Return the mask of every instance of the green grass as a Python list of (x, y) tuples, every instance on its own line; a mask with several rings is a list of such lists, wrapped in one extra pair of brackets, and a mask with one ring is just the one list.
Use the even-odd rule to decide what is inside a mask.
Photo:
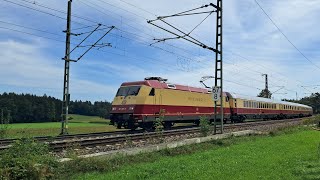
[[(17, 138), (21, 137), (44, 136), (55, 136), (59, 134), (61, 126), (61, 122), (46, 122), (44, 123), (24, 123), (10, 124), (9, 127), (8, 137), (13, 137)], [(71, 134), (84, 133), (99, 132), (116, 131), (117, 129), (113, 126), (109, 125), (109, 120), (104, 119), (94, 116), (89, 116), (77, 115), (71, 114), (72, 120), (69, 120), (68, 126), (69, 128), (69, 133)]]
[[(101, 158), (95, 163), (100, 165), (95, 169), (100, 171), (76, 175), (74, 179), (320, 179), (320, 132), (302, 128), (288, 131), (281, 133), (275, 133), (271, 136), (260, 136), (233, 138), (225, 140), (182, 147), (174, 150), (168, 150), (131, 157), (120, 157), (114, 160), (108, 160)], [(91, 166), (86, 163), (84, 167)]]

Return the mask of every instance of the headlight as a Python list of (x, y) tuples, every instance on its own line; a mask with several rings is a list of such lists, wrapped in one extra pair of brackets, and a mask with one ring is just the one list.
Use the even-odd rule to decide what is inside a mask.
[(129, 107), (129, 110), (134, 110), (134, 107)]
[(113, 107), (112, 110), (116, 110), (116, 107)]

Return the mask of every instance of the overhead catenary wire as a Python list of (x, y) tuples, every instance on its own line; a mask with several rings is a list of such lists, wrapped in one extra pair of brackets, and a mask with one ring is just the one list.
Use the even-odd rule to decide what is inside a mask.
[[(150, 11), (140, 7), (134, 4), (128, 2), (124, 0), (118, 0), (121, 2), (130, 6), (139, 10), (140, 12), (143, 11), (153, 16), (157, 17), (158, 15)], [(267, 67), (259, 63), (260, 64), (256, 63), (255, 64), (263, 68), (268, 70), (272, 70), (272, 72), (273, 72), (280, 75), (284, 77), (290, 81), (295, 83), (297, 82), (293, 82), (295, 81), (293, 80), (289, 78), (285, 75), (281, 73), (276, 71), (273, 69)], [(247, 60), (249, 62), (255, 63), (242, 55), (240, 55), (234, 52), (231, 53), (233, 54)], [(297, 85), (298, 87), (300, 84), (304, 84), (304, 83), (298, 80), (296, 80), (298, 82)], [(278, 81), (280, 82), (284, 81), (280, 79)], [(274, 79), (278, 79), (278, 77), (274, 77)], [(227, 50), (228, 52), (228, 49), (225, 49), (225, 51)]]
[[(50, 38), (53, 40), (56, 40), (54, 39)], [(30, 34), (29, 32), (28, 34)], [(34, 35), (33, 33), (32, 35)], [(42, 35), (42, 37), (43, 37), (43, 36)]]
[[(17, 31), (13, 29), (8, 29), (14, 31), (21, 33), (28, 34), (30, 35), (39, 37), (47, 39), (52, 40), (63, 43), (66, 43), (63, 41), (61, 41), (47, 37), (31, 33), (20, 31), (19, 30)], [(260, 89), (259, 88), (248, 85), (247, 85), (237, 82), (229, 80), (224, 79), (226, 80), (224, 81), (231, 83), (239, 85), (244, 87), (248, 87), (256, 89)], [(96, 50), (98, 51), (110, 53), (110, 52), (105, 51), (97, 49)], [(126, 56), (127, 55), (117, 54), (113, 53), (113, 54), (122, 56)], [(168, 64), (163, 64), (164, 67), (168, 67)], [(180, 69), (176, 69), (172, 71), (178, 70), (184, 72), (184, 71)], [(154, 59), (149, 57), (146, 59), (152, 59), (150, 60)], [(134, 59), (138, 59), (140, 58), (136, 58)], [(1, 26), (0, 28), (2, 28)], [(6, 27), (5, 29), (7, 29)]]
[(256, 3), (259, 7), (272, 23), (277, 29), (285, 38), (302, 56), (313, 65), (320, 70), (320, 66), (319, 66), (312, 61), (303, 53), (299, 49), (288, 37), (280, 28), (275, 22), (268, 14), (260, 4), (257, 0), (255, 0)]
[[(67, 12), (62, 10), (60, 10), (46, 6), (35, 1), (25, 0), (19, 0), (27, 3), (28, 3), (32, 5), (41, 7), (42, 8), (49, 9), (49, 10), (64, 14), (67, 14)], [(90, 22), (96, 24), (103, 24), (96, 21), (92, 20), (88, 18), (83, 17), (73, 13), (72, 16), (73, 17), (84, 20), (88, 22)], [(32, 8), (33, 10), (40, 11), (44, 13), (47, 13), (47, 12), (39, 10), (37, 10), (33, 8)], [(82, 24), (76, 21), (72, 21), (77, 23), (80, 24)], [(66, 18), (62, 17), (62, 18), (66, 20)], [(14, 3), (18, 5), (20, 4), (16, 3)], [(28, 7), (24, 6), (22, 7), (26, 7), (26, 8)], [(51, 14), (53, 13), (48, 13), (50, 14)], [(6, 1), (8, 0), (3, 0)], [(86, 25), (85, 27), (87, 27)]]

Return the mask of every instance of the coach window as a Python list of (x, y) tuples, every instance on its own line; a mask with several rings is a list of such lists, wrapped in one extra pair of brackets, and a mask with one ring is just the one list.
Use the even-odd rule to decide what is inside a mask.
[(149, 94), (149, 96), (154, 96), (155, 94), (155, 90), (156, 89), (152, 88)]

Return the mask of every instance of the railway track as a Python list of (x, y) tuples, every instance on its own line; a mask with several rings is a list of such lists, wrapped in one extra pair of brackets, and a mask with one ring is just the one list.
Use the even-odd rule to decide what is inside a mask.
[[(60, 151), (64, 149), (75, 147), (82, 147), (80, 148), (88, 147), (92, 147), (104, 145), (109, 145), (120, 144), (125, 142), (129, 140), (132, 141), (143, 140), (149, 138), (157, 138), (160, 134), (157, 132), (144, 132), (140, 131), (135, 131), (134, 133), (131, 131), (123, 131), (113, 132), (97, 133), (83, 134), (71, 135), (52, 137), (47, 136), (45, 137), (35, 137), (36, 140), (40, 142), (45, 142), (49, 144), (53, 151)], [(296, 119), (275, 120), (269, 121), (261, 121), (249, 122), (237, 124), (226, 124), (224, 127), (225, 131), (230, 131), (234, 130), (250, 128), (259, 126), (285, 123), (301, 121), (301, 117)], [(185, 134), (200, 133), (200, 127), (189, 127), (191, 128), (177, 129), (164, 131), (161, 133), (161, 137), (176, 136)], [(18, 139), (0, 139), (0, 150), (3, 150), (9, 148), (11, 143)]]

